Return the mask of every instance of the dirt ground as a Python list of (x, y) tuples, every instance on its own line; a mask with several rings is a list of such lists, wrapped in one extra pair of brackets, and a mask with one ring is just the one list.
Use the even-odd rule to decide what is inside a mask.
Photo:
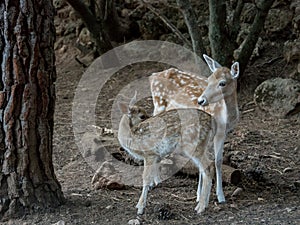
[[(241, 111), (240, 123), (227, 139), (225, 146), (225, 159), (226, 163), (241, 170), (244, 175), (241, 183), (236, 186), (228, 184), (224, 187), (227, 202), (221, 205), (217, 203), (215, 194), (213, 189), (208, 209), (205, 213), (198, 215), (194, 212), (197, 182), (197, 178), (181, 174), (168, 179), (150, 192), (146, 213), (142, 218), (144, 224), (255, 224), (300, 224), (300, 159), (299, 152), (300, 148), (299, 135), (300, 121), (298, 116), (288, 119), (280, 119), (274, 118), (261, 111), (252, 103), (253, 87), (249, 87), (239, 93), (239, 107)], [(6, 224), (37, 224), (41, 225), (58, 224), (127, 224), (129, 220), (136, 218), (136, 212), (135, 205), (141, 192), (140, 188), (128, 187), (124, 190), (94, 190), (91, 184), (91, 179), (95, 171), (87, 164), (79, 151), (74, 139), (72, 127), (72, 103), (75, 89), (85, 69), (75, 61), (74, 57), (78, 53), (70, 45), (65, 53), (57, 53), (57, 101), (55, 117), (54, 156), (54, 162), (56, 173), (65, 195), (66, 203), (56, 209), (25, 216), (21, 220), (11, 220)], [(102, 116), (97, 125), (104, 127), (109, 127), (110, 110), (112, 101), (108, 101), (125, 84), (120, 81), (116, 85), (106, 89), (97, 104)], [(164, 66), (148, 63), (129, 66), (118, 73), (120, 80), (132, 77), (148, 76), (152, 71), (162, 70)], [(250, 77), (254, 73), (250, 69), (246, 71), (245, 77)], [(241, 192), (236, 195), (232, 195), (237, 188), (241, 188)], [(110, 148), (119, 149), (116, 144)]]
[[(238, 97), (241, 116), (237, 127), (229, 134), (225, 144), (225, 163), (242, 171), (243, 175), (242, 180), (238, 185), (226, 184), (224, 188), (226, 204), (217, 204), (214, 184), (208, 208), (202, 215), (195, 214), (196, 199), (197, 177), (178, 174), (165, 181), (150, 191), (145, 214), (141, 219), (142, 224), (176, 224), (181, 225), (216, 224), (300, 224), (300, 115), (285, 119), (275, 118), (260, 110), (253, 102), (253, 93), (256, 86), (266, 79), (275, 76), (287, 77), (286, 64), (280, 50), (282, 46), (270, 44), (256, 61), (246, 71), (241, 79)], [(75, 91), (82, 75), (87, 70), (74, 59), (79, 53), (71, 43), (56, 51), (57, 63), (57, 76), (56, 89), (57, 97), (55, 114), (54, 149), (53, 160), (57, 177), (61, 184), (66, 200), (65, 204), (57, 208), (25, 216), (18, 220), (12, 220), (4, 224), (21, 225), (47, 225), (54, 224), (61, 225), (66, 224), (90, 225), (88, 224), (109, 225), (127, 224), (129, 220), (136, 219), (136, 210), (135, 206), (141, 192), (141, 188), (127, 187), (123, 190), (94, 189), (90, 182), (95, 172), (84, 159), (75, 142), (72, 124), (72, 105)], [(110, 120), (112, 103), (119, 90), (132, 80), (149, 76), (151, 72), (163, 70), (169, 66), (155, 63), (142, 63), (122, 68), (103, 88), (97, 102), (97, 126), (111, 128)], [(116, 138), (109, 147), (112, 151), (118, 151), (119, 147)], [(146, 106), (151, 108), (148, 101)]]

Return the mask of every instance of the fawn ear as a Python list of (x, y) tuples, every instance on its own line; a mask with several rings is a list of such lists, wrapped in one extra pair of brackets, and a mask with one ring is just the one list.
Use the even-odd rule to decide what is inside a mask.
[(240, 63), (236, 62), (231, 66), (231, 74), (233, 79), (237, 79), (239, 75), (239, 64)]
[(211, 71), (211, 72), (215, 72), (218, 68), (222, 67), (220, 64), (205, 54), (203, 54), (203, 58), (204, 58)]
[(135, 91), (135, 93), (129, 104), (129, 107), (135, 106), (134, 105), (137, 101), (137, 91)]
[(117, 103), (118, 107), (123, 114), (128, 114), (129, 113), (129, 109), (128, 105), (124, 102), (119, 102)]

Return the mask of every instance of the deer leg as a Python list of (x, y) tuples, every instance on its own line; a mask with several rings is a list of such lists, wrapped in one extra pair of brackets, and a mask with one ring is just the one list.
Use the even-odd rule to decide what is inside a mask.
[(158, 161), (157, 157), (153, 157), (153, 158), (144, 159), (144, 163), (143, 180), (143, 187), (142, 192), (137, 205), (136, 206), (137, 210), (138, 208), (137, 214), (139, 214), (140, 215), (144, 213), (144, 210), (146, 206), (146, 204), (148, 192), (151, 186), (155, 183), (159, 182), (159, 178), (158, 165), (157, 161)]
[(161, 179), (159, 171), (159, 166), (158, 162), (154, 162), (153, 166), (152, 164), (153, 168), (153, 181), (155, 185), (159, 185), (157, 184), (161, 183)]
[(216, 176), (216, 193), (218, 200), (219, 203), (224, 203), (225, 201), (225, 199), (222, 184), (222, 170), (223, 156), (224, 138), (221, 138), (216, 135), (214, 139), (215, 158)]
[(210, 193), (211, 191), (212, 183), (212, 179), (211, 174), (207, 174), (207, 172), (203, 172), (202, 175), (202, 188), (200, 198), (198, 203), (195, 209), (199, 214), (203, 212), (204, 212), (205, 208), (208, 206)]
[(207, 189), (206, 188), (205, 202), (205, 206), (207, 207), (209, 203), (209, 199), (211, 191), (212, 185), (212, 181), (214, 174), (214, 167), (212, 162), (206, 169), (205, 172), (206, 170), (207, 180), (207, 184), (206, 182), (205, 186)]
[(197, 197), (196, 201), (198, 202), (200, 201), (200, 197), (202, 192), (203, 182), (203, 174), (204, 172), (203, 167), (200, 161), (196, 158), (192, 157), (191, 159), (193, 160), (194, 164), (198, 167), (199, 171), (199, 178), (197, 192)]
[(201, 191), (202, 187), (202, 173), (203, 172), (199, 171), (199, 179), (197, 191), (197, 200), (195, 201), (199, 202), (201, 193), (202, 189)]

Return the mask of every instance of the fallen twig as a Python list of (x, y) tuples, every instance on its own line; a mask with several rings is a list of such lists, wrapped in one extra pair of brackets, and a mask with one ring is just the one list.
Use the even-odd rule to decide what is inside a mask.
[(293, 170), (291, 167), (288, 167), (284, 169), (283, 172), (283, 173), (290, 172)]
[(77, 57), (76, 55), (75, 59), (83, 68), (87, 68), (88, 66), (84, 63), (80, 61)]
[(271, 158), (278, 159), (282, 159), (282, 157), (278, 157), (280, 156), (269, 154), (271, 155), (262, 155), (263, 158)]
[(246, 103), (241, 107), (245, 107), (250, 105), (254, 105), (256, 103), (253, 101), (251, 101)]
[(188, 221), (190, 221), (188, 218), (181, 214), (179, 215), (184, 219)]
[(249, 110), (242, 111), (242, 114), (244, 114), (252, 112), (256, 109), (253, 108), (251, 109), (247, 109)]
[(283, 58), (283, 56), (281, 56), (271, 59), (268, 61), (262, 64), (262, 66), (269, 65), (278, 60)]
[(192, 197), (188, 198), (177, 196), (179, 195), (171, 194), (171, 196), (172, 196), (183, 201), (193, 201), (197, 198), (196, 197)]
[(280, 170), (276, 169), (272, 169), (270, 168), (272, 171), (276, 171), (277, 172), (281, 175), (283, 174)]

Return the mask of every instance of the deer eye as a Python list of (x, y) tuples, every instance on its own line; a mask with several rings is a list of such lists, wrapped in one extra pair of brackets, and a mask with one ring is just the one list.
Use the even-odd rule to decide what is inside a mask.
[(145, 120), (146, 118), (146, 116), (145, 115), (141, 115), (139, 116), (141, 120)]
[(220, 87), (225, 87), (226, 85), (226, 81), (220, 81), (219, 84)]

